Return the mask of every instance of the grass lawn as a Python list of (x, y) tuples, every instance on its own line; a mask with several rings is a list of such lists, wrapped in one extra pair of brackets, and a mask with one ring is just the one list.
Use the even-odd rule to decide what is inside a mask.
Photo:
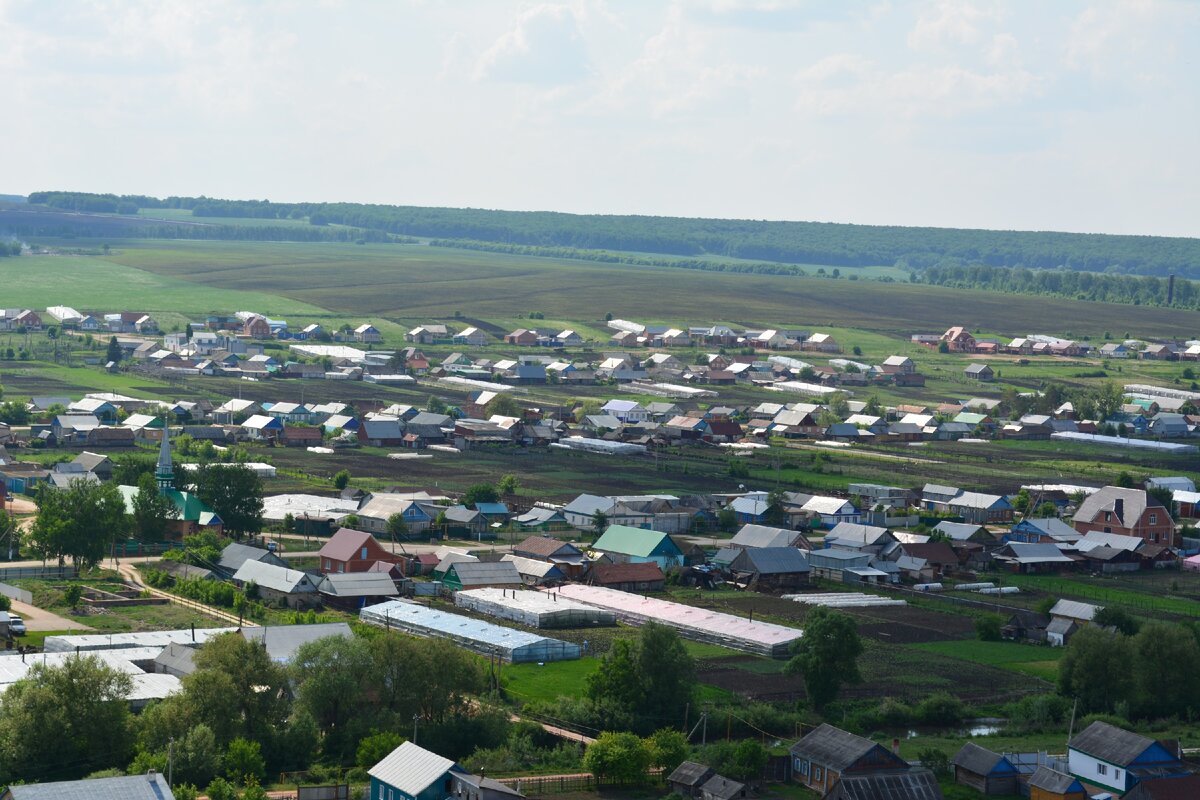
[(1148, 586), (1146, 591), (1105, 586), (1103, 579), (1092, 582), (1054, 576), (1028, 575), (1013, 575), (1005, 577), (1006, 583), (1058, 595), (1104, 604), (1122, 606), (1134, 612), (1165, 612), (1189, 616), (1200, 617), (1200, 603), (1190, 599), (1165, 596), (1161, 587)]
[(1052, 682), (1057, 676), (1058, 662), (1064, 652), (1062, 648), (1054, 648), (1008, 642), (988, 642), (976, 640), (960, 640), (916, 644), (911, 646), (923, 651), (1025, 673)]
[(577, 660), (552, 662), (541, 665), (533, 663), (506, 665), (502, 670), (505, 691), (519, 702), (539, 701), (554, 701), (560, 697), (573, 697), (583, 695), (586, 677), (596, 670), (600, 659), (593, 657), (585, 657)]

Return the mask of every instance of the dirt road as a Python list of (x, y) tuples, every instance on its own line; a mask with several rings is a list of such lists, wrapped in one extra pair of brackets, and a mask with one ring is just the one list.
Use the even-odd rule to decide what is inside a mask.
[(31, 632), (76, 630), (77, 631), (89, 631), (95, 629), (77, 621), (63, 617), (28, 604), (13, 599), (12, 604), (12, 612), (21, 617), (26, 625), (26, 629)]

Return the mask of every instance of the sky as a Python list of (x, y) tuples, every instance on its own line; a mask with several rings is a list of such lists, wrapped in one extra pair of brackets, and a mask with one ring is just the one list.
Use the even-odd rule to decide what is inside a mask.
[(257, 0), (0, 0), (0, 192), (21, 194), (44, 189), (298, 201), (348, 201), (392, 204), (1197, 236), (1200, 230), (1200, 2), (891, 0), (757, 0), (504, 2), (500, 0)]

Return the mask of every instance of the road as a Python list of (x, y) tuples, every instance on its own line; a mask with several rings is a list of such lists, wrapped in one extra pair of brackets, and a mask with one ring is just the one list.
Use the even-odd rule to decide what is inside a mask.
[(17, 600), (13, 600), (11, 610), (25, 621), (27, 631), (33, 632), (73, 630), (78, 631), (90, 631), (94, 628), (74, 620), (60, 616)]

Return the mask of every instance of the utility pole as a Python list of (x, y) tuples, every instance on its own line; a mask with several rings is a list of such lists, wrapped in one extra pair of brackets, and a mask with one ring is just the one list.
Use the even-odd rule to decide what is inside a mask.
[(168, 753), (168, 767), (167, 778), (168, 786), (173, 785), (173, 746), (174, 740), (172, 736), (169, 740)]
[(419, 715), (414, 713), (413, 718), (413, 734), (412, 741), (415, 745), (417, 742), (417, 730)]

